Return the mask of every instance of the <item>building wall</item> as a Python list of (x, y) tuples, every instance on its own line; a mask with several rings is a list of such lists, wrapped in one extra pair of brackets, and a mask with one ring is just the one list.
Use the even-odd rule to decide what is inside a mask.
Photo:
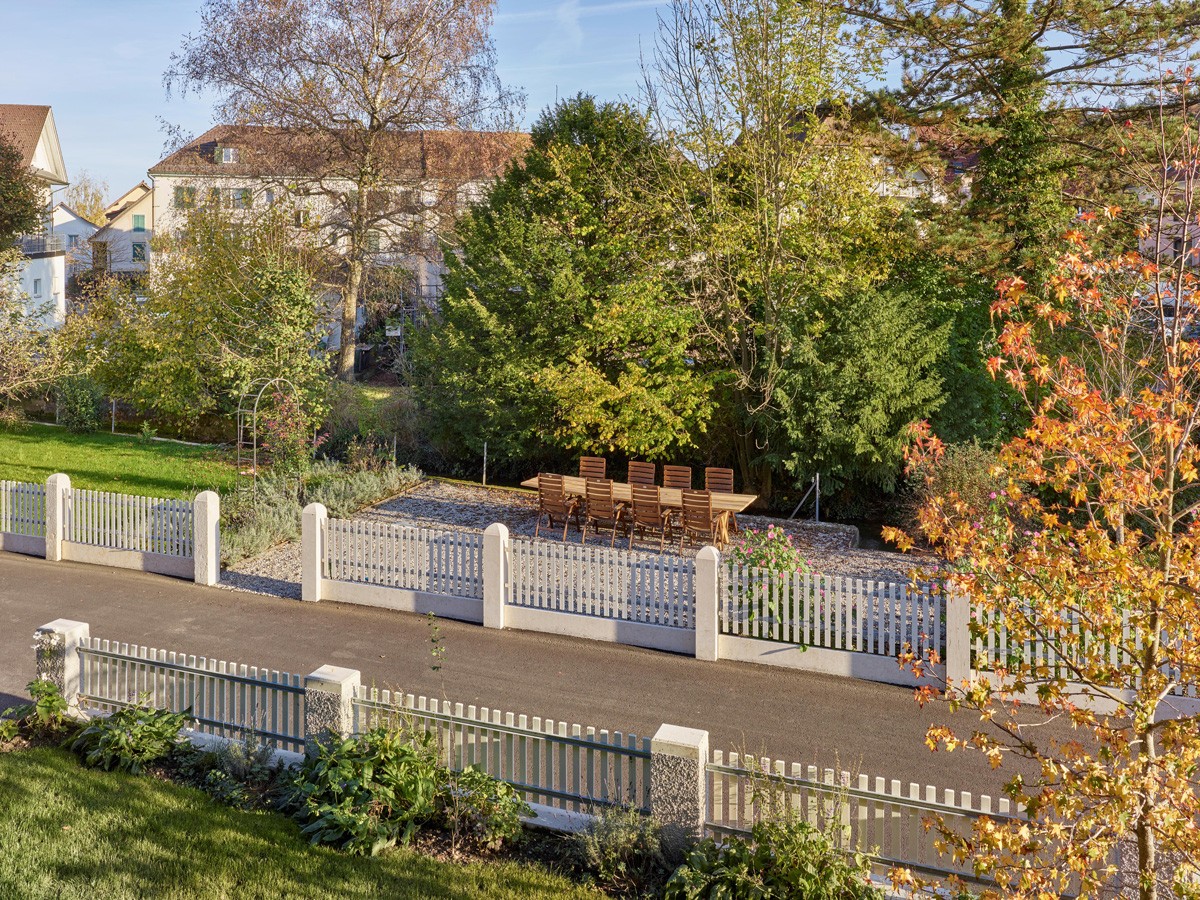
[[(151, 242), (154, 232), (154, 221), (152, 194), (147, 194), (137, 202), (124, 209), (94, 236), (93, 245), (102, 242), (107, 245), (107, 270), (116, 273), (136, 273), (148, 271), (151, 257)], [(135, 217), (140, 217), (143, 230), (135, 230)], [(92, 251), (95, 259), (97, 251)]]
[(66, 278), (91, 269), (92, 264), (92, 255), (89, 240), (98, 230), (97, 226), (60, 208), (56, 208), (52, 213), (51, 222), (53, 233), (63, 237), (66, 243)]
[(66, 312), (65, 284), (66, 274), (66, 256), (63, 252), (27, 259), (20, 273), (21, 288), (29, 298), (30, 309), (41, 309), (45, 311), (44, 319), (48, 324), (59, 325), (65, 320)]

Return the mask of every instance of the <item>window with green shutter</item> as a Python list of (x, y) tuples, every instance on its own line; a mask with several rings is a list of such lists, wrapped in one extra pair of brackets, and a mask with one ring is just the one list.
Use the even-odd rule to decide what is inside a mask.
[(146, 231), (146, 218), (144, 214), (136, 214), (132, 216), (133, 227), (133, 231), (138, 233)]

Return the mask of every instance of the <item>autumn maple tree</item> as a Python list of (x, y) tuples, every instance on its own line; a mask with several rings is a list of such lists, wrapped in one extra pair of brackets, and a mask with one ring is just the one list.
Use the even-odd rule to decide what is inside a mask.
[[(1079, 218), (1060, 259), (1036, 297), (1020, 277), (1001, 281), (993, 308), (999, 330), (998, 353), (988, 365), (1030, 405), (1031, 425), (999, 453), (1000, 491), (973, 505), (954, 493), (931, 500), (919, 514), (920, 531), (947, 561), (947, 587), (970, 601), (973, 648), (969, 678), (944, 685), (944, 699), (954, 707), (978, 711), (978, 726), (968, 733), (936, 725), (927, 740), (936, 751), (980, 751), (995, 765), (1017, 768), (1005, 790), (1026, 812), (1013, 820), (981, 819), (969, 836), (943, 831), (947, 849), (995, 883), (1005, 897), (1044, 897), (1115, 889), (1150, 900), (1171, 887), (1186, 893), (1200, 857), (1200, 724), (1196, 688), (1200, 664), (1199, 523), (1200, 316), (1195, 305), (1198, 147), (1194, 115), (1185, 102), (1194, 88), (1189, 74), (1176, 79), (1176, 92), (1153, 117), (1121, 125), (1131, 147), (1153, 134), (1155, 153), (1127, 163), (1148, 209), (1128, 251), (1112, 257), (1093, 250), (1096, 236), (1118, 227), (1123, 218), (1113, 208)], [(925, 428), (910, 455), (914, 466), (935, 466), (941, 443)]]

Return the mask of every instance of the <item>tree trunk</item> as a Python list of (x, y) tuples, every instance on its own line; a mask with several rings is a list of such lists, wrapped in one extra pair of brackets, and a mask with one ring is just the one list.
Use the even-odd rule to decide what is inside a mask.
[(355, 360), (358, 299), (362, 279), (363, 265), (361, 260), (356, 258), (352, 250), (351, 257), (348, 261), (348, 272), (346, 285), (343, 291), (343, 302), (340, 345), (337, 368), (337, 377), (341, 380), (349, 382), (354, 380), (354, 366)]
[(1137, 839), (1138, 853), (1139, 900), (1157, 900), (1157, 883), (1158, 879), (1157, 868), (1157, 850), (1155, 837), (1143, 813), (1138, 819), (1135, 829)]

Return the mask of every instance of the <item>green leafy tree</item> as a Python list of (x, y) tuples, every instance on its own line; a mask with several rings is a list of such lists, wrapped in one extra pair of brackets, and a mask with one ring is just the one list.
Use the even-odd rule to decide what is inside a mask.
[(304, 257), (293, 247), (283, 211), (275, 210), (234, 220), (230, 211), (209, 207), (195, 209), (181, 234), (161, 240), (156, 257), (156, 267), (148, 286), (140, 294), (116, 281), (97, 284), (75, 333), (95, 377), (109, 394), (163, 420), (188, 429), (210, 414), (229, 418), (236, 410), (240, 394), (259, 378), (289, 378), (315, 417), (323, 397), (327, 365), (320, 346), (322, 330), (314, 279)]
[(584, 450), (661, 457), (686, 449), (705, 427), (712, 405), (709, 382), (694, 366), (695, 312), (670, 301), (670, 260), (658, 235), (665, 231), (641, 188), (662, 150), (650, 137), (643, 117), (626, 106), (579, 96), (545, 112), (532, 130), (532, 147), (459, 226), (460, 254), (450, 256), (441, 320), (418, 340), (415, 365), (442, 441), (477, 453), (486, 439), (490, 454), (526, 464)]
[(0, 245), (7, 245), (20, 234), (32, 232), (41, 224), (44, 211), (44, 202), (39, 184), (26, 167), (21, 153), (6, 135), (0, 133)]
[(21, 288), (20, 273), (25, 260), (16, 248), (0, 249), (0, 422), (20, 418), (19, 403), (32, 392), (47, 387), (61, 376), (77, 369), (76, 365), (64, 352), (64, 341), (60, 332), (46, 326), (51, 312), (49, 305), (36, 306)]
[(727, 449), (749, 491), (768, 497), (779, 473), (800, 481), (822, 469), (840, 479), (866, 478), (888, 485), (899, 467), (900, 438), (908, 422), (935, 409), (940, 398), (933, 366), (943, 336), (902, 292), (883, 288), (898, 258), (897, 237), (906, 231), (899, 208), (880, 194), (883, 173), (868, 142), (849, 120), (863, 80), (878, 69), (878, 55), (869, 44), (842, 41), (844, 18), (833, 5), (792, 0), (677, 0), (663, 18), (647, 89), (656, 129), (672, 147), (654, 187), (671, 227), (679, 302), (698, 316), (702, 366), (720, 384)]

